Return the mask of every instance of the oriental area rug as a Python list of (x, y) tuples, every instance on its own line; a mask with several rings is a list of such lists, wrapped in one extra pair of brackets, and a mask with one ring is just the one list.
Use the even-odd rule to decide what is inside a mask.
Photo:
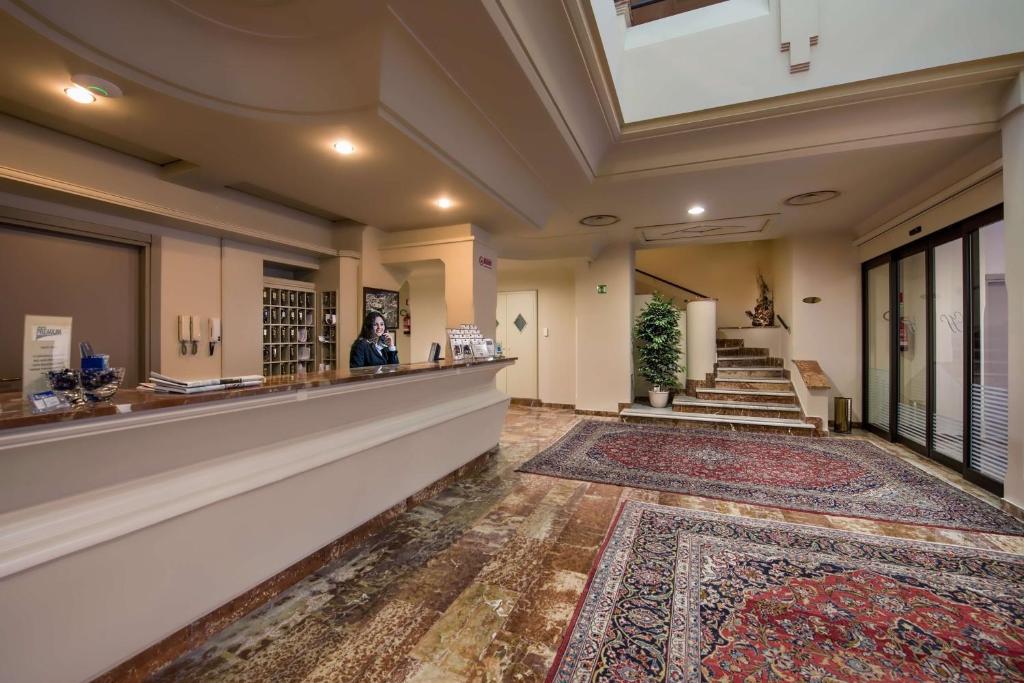
[(589, 420), (578, 423), (558, 441), (519, 468), (521, 472), (683, 494), (816, 513), (1011, 535), (1024, 535), (1024, 523), (863, 440), (848, 438), (815, 438), (672, 428)]
[(667, 507), (629, 500), (620, 509), (595, 564), (547, 679), (555, 682), (598, 681), (1003, 681), (1024, 679), (1024, 558), (1004, 553)]

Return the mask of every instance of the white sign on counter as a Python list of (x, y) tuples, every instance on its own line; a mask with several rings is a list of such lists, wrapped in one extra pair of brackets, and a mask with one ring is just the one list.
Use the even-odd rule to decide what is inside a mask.
[(46, 373), (51, 370), (59, 370), (70, 367), (70, 360), (72, 317), (26, 315), (24, 331), (22, 383), (24, 397), (50, 389)]

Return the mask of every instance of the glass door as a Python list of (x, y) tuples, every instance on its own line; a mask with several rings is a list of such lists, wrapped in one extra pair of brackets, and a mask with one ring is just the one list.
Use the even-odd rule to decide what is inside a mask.
[(927, 450), (928, 380), (928, 345), (929, 344), (927, 254), (924, 250), (901, 258), (897, 262), (898, 287), (897, 296), (897, 343), (898, 347), (897, 366), (898, 370), (897, 377), (896, 436), (906, 444), (920, 450)]
[(965, 332), (964, 309), (964, 239), (957, 238), (934, 247), (933, 253), (933, 304), (934, 308), (933, 339), (933, 370), (934, 384), (931, 416), (932, 448), (940, 458), (948, 458), (958, 463), (963, 462), (964, 444), (964, 354)]
[(968, 479), (1001, 496), (1007, 468), (1008, 436), (1008, 306), (1005, 274), (1003, 206), (996, 206), (863, 265), (863, 390), (867, 428), (962, 473)]
[(865, 273), (864, 311), (865, 319), (865, 346), (864, 363), (865, 373), (866, 419), (868, 426), (888, 437), (891, 429), (890, 421), (891, 329), (890, 298), (890, 259), (885, 259), (883, 263), (867, 269)]
[(970, 423), (968, 475), (974, 474), (998, 482), (1004, 482), (1007, 466), (1008, 438), (1008, 305), (1005, 278), (1004, 223), (1000, 220), (982, 227), (970, 235), (971, 286), (970, 401)]

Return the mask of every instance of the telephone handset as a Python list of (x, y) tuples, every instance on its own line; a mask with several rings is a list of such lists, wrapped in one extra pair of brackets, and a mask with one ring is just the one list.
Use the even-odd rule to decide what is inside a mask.
[(180, 346), (180, 351), (182, 355), (187, 355), (190, 353), (195, 356), (198, 352), (198, 344), (201, 334), (199, 319), (197, 316), (185, 315), (178, 315), (178, 339)]

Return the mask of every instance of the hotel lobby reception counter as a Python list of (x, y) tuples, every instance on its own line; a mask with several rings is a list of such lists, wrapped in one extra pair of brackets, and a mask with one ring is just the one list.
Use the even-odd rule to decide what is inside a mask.
[(88, 681), (162, 641), (471, 462), (497, 445), (510, 398), (495, 388), (495, 374), (515, 359), (497, 359), (467, 363), (386, 366), (270, 379), (264, 387), (191, 396), (160, 395), (132, 390), (121, 391), (109, 405), (60, 414), (34, 415), (13, 397), (0, 398), (0, 662), (0, 681)]

